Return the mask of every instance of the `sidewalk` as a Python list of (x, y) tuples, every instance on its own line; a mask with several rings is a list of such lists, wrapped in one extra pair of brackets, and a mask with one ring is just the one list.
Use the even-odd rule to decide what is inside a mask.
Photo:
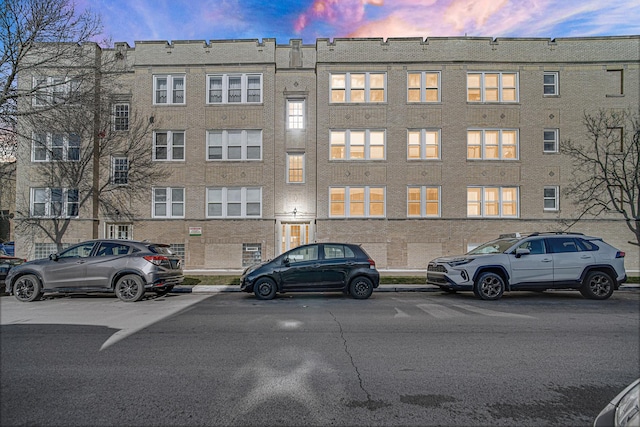
[[(232, 292), (240, 292), (240, 285), (196, 285), (194, 286), (177, 286), (173, 289), (172, 293), (209, 293)], [(374, 290), (374, 292), (443, 292), (437, 287), (424, 284), (383, 284)], [(624, 284), (620, 286), (619, 290), (625, 291), (634, 290), (640, 290), (640, 284)]]

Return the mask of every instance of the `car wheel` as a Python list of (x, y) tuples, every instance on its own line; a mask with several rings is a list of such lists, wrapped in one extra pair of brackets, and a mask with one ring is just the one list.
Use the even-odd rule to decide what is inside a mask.
[(276, 285), (274, 281), (268, 278), (260, 278), (254, 285), (254, 293), (257, 298), (261, 300), (269, 300), (274, 298), (276, 294), (277, 288), (276, 290)]
[(165, 295), (171, 291), (174, 287), (173, 285), (162, 288), (157, 289), (153, 289), (155, 293), (160, 296)]
[(592, 299), (603, 300), (609, 298), (613, 293), (614, 288), (612, 279), (607, 273), (600, 271), (593, 271), (588, 273), (580, 289), (583, 296)]
[(370, 279), (360, 276), (353, 279), (350, 285), (350, 293), (353, 298), (358, 299), (366, 299), (370, 297), (373, 291), (373, 284)]
[(118, 279), (116, 283), (115, 290), (117, 297), (124, 302), (135, 302), (140, 300), (144, 296), (145, 292), (144, 284), (139, 276), (132, 274), (126, 275)]
[(505, 288), (505, 283), (501, 276), (492, 272), (485, 272), (480, 275), (475, 286), (477, 295), (484, 300), (497, 300), (503, 295)]
[(14, 285), (14, 295), (16, 299), (22, 302), (30, 302), (38, 300), (42, 297), (43, 293), (42, 291), (42, 287), (38, 278), (34, 275), (28, 274), (18, 278)]

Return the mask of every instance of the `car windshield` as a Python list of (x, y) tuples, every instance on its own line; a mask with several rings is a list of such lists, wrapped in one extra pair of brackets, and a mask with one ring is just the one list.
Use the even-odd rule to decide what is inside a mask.
[(154, 253), (158, 254), (167, 255), (173, 255), (173, 253), (170, 248), (170, 246), (166, 245), (154, 244), (156, 245), (148, 245), (149, 250)]
[(513, 245), (521, 239), (511, 238), (507, 239), (499, 239), (485, 243), (475, 248), (467, 253), (467, 255), (492, 254), (490, 253), (503, 253)]

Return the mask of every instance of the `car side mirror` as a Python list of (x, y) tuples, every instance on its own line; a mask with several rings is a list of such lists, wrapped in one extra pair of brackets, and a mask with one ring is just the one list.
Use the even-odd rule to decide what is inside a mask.
[(54, 253), (49, 255), (49, 259), (53, 261), (58, 261), (59, 257), (57, 253)]
[(524, 255), (528, 255), (531, 253), (529, 249), (521, 248), (517, 248), (516, 251), (515, 256), (516, 254), (516, 258), (519, 258)]
[(289, 265), (290, 267), (290, 262), (289, 258), (284, 258), (283, 260), (283, 264), (288, 267)]

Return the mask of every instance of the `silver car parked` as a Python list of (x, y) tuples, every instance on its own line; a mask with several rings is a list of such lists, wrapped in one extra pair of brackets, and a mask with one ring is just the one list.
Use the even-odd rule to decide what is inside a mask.
[(52, 254), (47, 258), (27, 262), (11, 269), (6, 278), (6, 292), (14, 295), (19, 301), (28, 302), (38, 300), (47, 292), (69, 293), (114, 292), (122, 301), (131, 302), (140, 300), (148, 290), (160, 294), (165, 294), (183, 281), (182, 260), (171, 252), (168, 245), (155, 243), (124, 240), (91, 240), (71, 246), (58, 254)]

